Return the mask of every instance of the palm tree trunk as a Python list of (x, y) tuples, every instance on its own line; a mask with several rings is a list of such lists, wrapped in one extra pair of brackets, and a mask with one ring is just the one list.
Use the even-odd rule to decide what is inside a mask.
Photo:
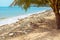
[(53, 9), (55, 13), (56, 18), (57, 28), (58, 29), (60, 29), (60, 17), (58, 5), (54, 5), (54, 9)]
[(55, 15), (56, 17), (57, 29), (60, 29), (60, 15), (58, 11), (56, 9)]

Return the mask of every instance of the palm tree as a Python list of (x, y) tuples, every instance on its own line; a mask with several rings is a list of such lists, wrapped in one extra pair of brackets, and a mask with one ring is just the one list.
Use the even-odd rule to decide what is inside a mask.
[(42, 6), (43, 7), (47, 6), (45, 7), (51, 7), (53, 10), (56, 17), (57, 29), (60, 29), (60, 21), (59, 23), (60, 19), (59, 9), (60, 7), (60, 0), (14, 0), (14, 1), (11, 5), (11, 6), (16, 5), (20, 6), (24, 8), (26, 11), (29, 7), (33, 6), (40, 7)]

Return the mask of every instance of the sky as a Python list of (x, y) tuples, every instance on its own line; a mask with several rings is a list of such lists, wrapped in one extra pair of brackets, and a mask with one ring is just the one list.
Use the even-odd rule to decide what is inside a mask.
[(14, 0), (0, 0), (0, 7), (8, 7), (13, 1)]

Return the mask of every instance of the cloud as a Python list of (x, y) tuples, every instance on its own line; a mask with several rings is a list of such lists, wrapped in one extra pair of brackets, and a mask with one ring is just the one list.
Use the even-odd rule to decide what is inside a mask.
[(9, 6), (13, 1), (14, 0), (0, 0), (0, 7)]

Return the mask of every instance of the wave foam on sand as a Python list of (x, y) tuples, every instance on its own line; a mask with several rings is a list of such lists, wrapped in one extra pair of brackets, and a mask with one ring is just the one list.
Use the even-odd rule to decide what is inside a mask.
[(5, 19), (0, 21), (0, 26), (7, 24), (15, 23), (15, 22), (19, 20), (17, 19), (21, 19), (29, 16), (33, 14), (36, 14), (41, 13), (46, 11), (45, 9), (44, 11), (40, 11), (35, 13), (30, 14), (32, 13), (30, 13), (26, 15), (22, 15), (10, 18)]

